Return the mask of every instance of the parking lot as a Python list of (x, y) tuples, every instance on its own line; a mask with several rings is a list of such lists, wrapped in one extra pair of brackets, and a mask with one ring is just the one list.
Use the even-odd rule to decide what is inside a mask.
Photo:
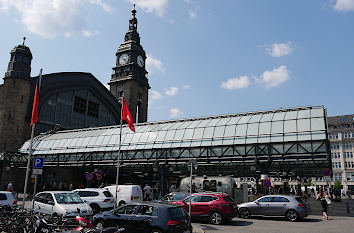
[(265, 233), (307, 233), (311, 232), (322, 233), (345, 233), (354, 232), (354, 218), (350, 217), (338, 216), (330, 217), (328, 221), (322, 221), (322, 216), (314, 215), (310, 215), (310, 216), (300, 221), (296, 222), (290, 222), (283, 219), (269, 218), (261, 218), (261, 217), (246, 219), (234, 218), (229, 224), (225, 225), (212, 225), (207, 222), (194, 222), (193, 225), (194, 226), (201, 229), (205, 232), (221, 232), (226, 233), (230, 232)]

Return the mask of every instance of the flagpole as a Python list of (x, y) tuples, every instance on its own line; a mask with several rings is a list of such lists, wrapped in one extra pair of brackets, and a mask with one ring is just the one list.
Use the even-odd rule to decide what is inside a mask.
[(121, 98), (120, 96), (121, 104), (121, 111), (120, 128), (119, 140), (118, 149), (118, 157), (117, 166), (116, 183), (115, 201), (115, 207), (118, 207), (117, 199), (118, 187), (119, 173), (120, 163), (120, 159), (121, 141), (122, 131), (123, 115), (122, 117), (123, 109), (123, 105), (124, 91)]
[[(27, 192), (28, 180), (30, 168), (30, 162), (32, 155), (32, 147), (34, 135), (34, 132), (36, 123), (33, 123), (31, 131), (31, 136), (29, 148), (29, 153), (27, 159), (26, 175), (25, 180), (24, 188), (24, 192), (22, 206), (24, 209), (25, 205), (25, 200)], [(40, 70), (39, 79), (39, 87), (38, 87), (40, 90), (41, 83), (42, 69)]]

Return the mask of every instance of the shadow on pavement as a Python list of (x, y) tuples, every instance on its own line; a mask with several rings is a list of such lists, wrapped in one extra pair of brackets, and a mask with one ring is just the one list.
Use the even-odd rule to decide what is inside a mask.
[[(252, 216), (251, 219), (254, 218), (252, 219), (267, 220), (278, 221), (287, 222), (291, 222), (283, 217), (273, 217), (257, 216)], [(305, 217), (305, 218), (300, 219), (295, 222), (319, 222), (323, 220), (309, 217)]]
[[(253, 221), (248, 221), (236, 219), (233, 219), (232, 221), (225, 223), (221, 224), (221, 226), (248, 226), (253, 224)], [(202, 220), (198, 219), (200, 220), (193, 220), (193, 222), (197, 223), (208, 224), (206, 225), (200, 225), (206, 230), (220, 230), (216, 228), (207, 220)]]

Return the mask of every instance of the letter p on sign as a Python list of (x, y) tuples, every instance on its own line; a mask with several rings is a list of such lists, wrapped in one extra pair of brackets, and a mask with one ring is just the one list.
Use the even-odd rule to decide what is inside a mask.
[(44, 160), (43, 158), (34, 158), (34, 166), (32, 167), (37, 168), (43, 168), (43, 164)]

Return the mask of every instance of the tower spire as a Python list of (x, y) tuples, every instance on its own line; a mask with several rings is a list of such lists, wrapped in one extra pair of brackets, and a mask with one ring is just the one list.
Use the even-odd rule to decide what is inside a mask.
[(23, 37), (23, 44), (22, 44), (24, 47), (25, 43), (26, 37)]

